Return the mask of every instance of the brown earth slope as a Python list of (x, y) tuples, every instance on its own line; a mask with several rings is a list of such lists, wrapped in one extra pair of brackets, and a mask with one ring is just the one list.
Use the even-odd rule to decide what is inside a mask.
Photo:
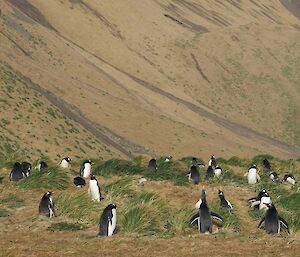
[[(109, 151), (128, 158), (133, 154), (146, 154), (153, 155), (170, 154), (177, 156), (214, 153), (220, 156), (242, 155), (247, 156), (265, 152), (284, 157), (299, 157), (300, 97), (299, 81), (300, 22), (297, 17), (297, 5), (286, 5), (288, 1), (271, 0), (241, 1), (175, 0), (127, 1), (93, 1), (87, 0), (69, 1), (5, 0), (0, 3), (1, 13), (0, 50), (1, 70), (8, 70), (30, 85), (28, 91), (39, 89), (39, 93), (70, 122), (80, 130), (85, 130), (90, 136), (80, 133), (81, 139), (87, 138), (87, 143), (94, 141), (96, 150), (84, 150), (86, 154), (78, 153), (76, 139), (71, 137), (61, 147), (51, 141), (40, 146), (41, 152), (54, 158), (64, 154), (66, 147), (69, 155), (110, 157)], [(1, 91), (1, 106), (16, 105), (17, 98), (9, 99)], [(24, 148), (29, 138), (18, 132), (12, 131), (23, 140), (14, 140)], [(1, 116), (12, 124), (10, 112), (1, 111)], [(34, 149), (46, 135), (30, 141)], [(27, 117), (27, 111), (19, 108), (15, 113)], [(31, 130), (34, 134), (38, 127), (35, 120)], [(56, 130), (46, 136), (56, 138)], [(7, 130), (2, 130), (7, 139)]]

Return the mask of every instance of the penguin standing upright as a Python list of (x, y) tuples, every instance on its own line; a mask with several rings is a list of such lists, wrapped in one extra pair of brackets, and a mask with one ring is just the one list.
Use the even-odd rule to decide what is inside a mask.
[(255, 164), (253, 165), (249, 168), (247, 175), (248, 183), (249, 184), (255, 184), (260, 181), (260, 177), (259, 177), (257, 169)]
[(86, 178), (90, 177), (91, 172), (91, 168), (92, 164), (91, 160), (85, 160), (82, 164), (80, 168), (80, 176), (84, 178)]
[(48, 169), (48, 166), (46, 162), (45, 161), (42, 161), (37, 165), (37, 169), (40, 171), (44, 171)]
[(275, 233), (279, 233), (282, 225), (288, 230), (288, 234), (289, 233), (289, 229), (288, 224), (282, 217), (280, 217), (274, 205), (270, 203), (269, 205), (268, 203), (268, 209), (265, 216), (260, 222), (258, 226), (259, 229), (262, 225), (268, 234)]
[(297, 183), (295, 177), (291, 174), (288, 174), (284, 175), (284, 177), (282, 181), (283, 182), (284, 181), (289, 183), (293, 185), (295, 185)]
[(209, 161), (208, 166), (212, 166), (212, 168), (215, 168), (217, 165), (215, 155), (211, 155), (211, 157)]
[(112, 236), (116, 227), (117, 217), (116, 209), (116, 205), (114, 204), (109, 204), (104, 210), (100, 218), (99, 225), (99, 236)]
[(30, 176), (31, 168), (32, 170), (32, 165), (28, 162), (22, 162), (22, 164), (21, 164), (23, 172), (26, 176), (26, 177)]
[(190, 221), (190, 224), (192, 224), (197, 221), (199, 234), (200, 233), (204, 233), (207, 232), (212, 233), (212, 218), (219, 219), (217, 220), (223, 221), (223, 218), (216, 214), (210, 211), (207, 204), (206, 198), (206, 194), (204, 188), (201, 193), (201, 202), (198, 213), (193, 216)]
[(17, 161), (14, 165), (9, 177), (10, 177), (10, 181), (17, 181), (26, 177), (26, 175), (23, 170), (22, 167), (22, 165), (18, 162)]
[(84, 179), (85, 178), (79, 177), (75, 177), (73, 180), (73, 181), (76, 186), (81, 188), (86, 185), (86, 183)]
[(70, 165), (71, 161), (71, 158), (70, 157), (66, 157), (62, 159), (60, 163), (60, 167), (63, 168), (69, 168), (71, 164)]
[(233, 207), (231, 203), (227, 200), (226, 201), (224, 193), (223, 191), (219, 189), (218, 193), (220, 200), (220, 205), (222, 208), (229, 209), (233, 209)]
[(209, 165), (207, 169), (207, 170), (206, 174), (205, 179), (208, 180), (214, 177), (214, 173), (213, 166)]
[(151, 171), (156, 171), (157, 169), (157, 165), (156, 158), (155, 160), (154, 158), (150, 160), (148, 164), (148, 169)]
[(51, 218), (55, 216), (55, 212), (54, 205), (52, 199), (52, 193), (48, 191), (48, 192), (45, 193), (41, 199), (39, 206), (39, 213), (42, 219), (43, 218)]
[(88, 192), (91, 196), (92, 200), (95, 201), (99, 202), (104, 198), (101, 196), (101, 192), (100, 187), (96, 178), (94, 175), (90, 175), (89, 186)]
[(196, 165), (193, 164), (190, 168), (190, 169), (187, 174), (189, 178), (189, 181), (193, 183), (194, 184), (199, 184), (200, 180), (200, 176), (199, 167), (200, 166)]

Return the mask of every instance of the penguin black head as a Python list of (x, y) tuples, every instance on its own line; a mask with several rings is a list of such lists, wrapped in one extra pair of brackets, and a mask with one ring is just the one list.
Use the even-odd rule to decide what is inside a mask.
[(48, 198), (52, 196), (52, 192), (48, 191), (43, 195), (47, 197), (48, 197)]
[(83, 163), (85, 164), (86, 163), (92, 164), (92, 162), (89, 158), (89, 160), (85, 160)]
[(211, 159), (215, 159), (215, 155), (213, 153), (211, 156)]
[(202, 189), (200, 197), (200, 198), (203, 200), (201, 201), (206, 200), (206, 193), (205, 189)]
[(90, 180), (96, 180), (96, 176), (92, 174), (90, 176)]
[(219, 196), (223, 196), (224, 195), (223, 190), (222, 192), (219, 188), (218, 192)]
[(71, 158), (69, 157), (65, 157), (64, 160), (66, 160), (69, 164), (71, 162)]
[(111, 204), (110, 204), (106, 207), (109, 209), (116, 209), (117, 205), (113, 203)]

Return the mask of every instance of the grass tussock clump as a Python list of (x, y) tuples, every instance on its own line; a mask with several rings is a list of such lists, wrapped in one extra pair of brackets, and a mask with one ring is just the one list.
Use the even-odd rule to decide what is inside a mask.
[(59, 168), (57, 167), (49, 167), (46, 172), (41, 172), (37, 171), (33, 172), (33, 174), (17, 182), (18, 187), (23, 189), (27, 189), (44, 188), (48, 190), (57, 189), (65, 189), (69, 186), (70, 182), (68, 177), (66, 173)]
[(234, 156), (228, 159), (225, 159), (221, 157), (216, 160), (218, 165), (222, 166), (223, 168), (223, 165), (226, 165), (240, 167), (248, 167), (249, 165), (249, 161), (245, 159), (240, 158), (236, 156)]
[(100, 215), (105, 206), (97, 202), (92, 202), (87, 192), (80, 192), (73, 193), (71, 194), (67, 192), (62, 192), (54, 197), (55, 208), (56, 207), (59, 213), (68, 217), (74, 219), (78, 222), (80, 222), (96, 224), (99, 220)]
[(222, 230), (225, 230), (233, 232), (239, 232), (240, 230), (240, 221), (237, 215), (236, 214), (238, 211), (235, 206), (233, 210), (231, 210), (225, 209), (220, 206), (220, 201), (218, 200), (210, 203), (210, 209), (214, 212), (220, 215), (224, 220), (222, 224)]
[(6, 217), (10, 216), (11, 213), (5, 209), (4, 208), (0, 208), (0, 217)]
[(133, 190), (131, 189), (132, 183), (132, 179), (128, 178), (130, 177), (125, 177), (123, 178), (118, 180), (114, 182), (104, 186), (102, 188), (105, 193), (109, 193), (109, 195), (113, 198), (129, 195), (133, 194)]
[(169, 162), (165, 162), (161, 159), (157, 161), (157, 171), (151, 171), (145, 166), (140, 166), (143, 165), (141, 161), (137, 160), (133, 162), (127, 160), (111, 159), (95, 167), (94, 173), (97, 175), (108, 176), (113, 175), (117, 176), (138, 175), (144, 176), (145, 178), (153, 180), (168, 180), (172, 181), (177, 185), (186, 185), (188, 182), (187, 178), (185, 174), (185, 168), (181, 163), (174, 161)]
[(239, 186), (245, 186), (247, 183), (247, 178), (242, 175), (237, 174), (231, 171), (226, 169), (227, 170), (224, 170), (219, 178), (217, 178), (219, 182), (223, 183), (224, 184), (233, 184)]
[(88, 227), (84, 224), (74, 223), (63, 222), (59, 222), (61, 223), (56, 223), (49, 226), (47, 230), (52, 232), (61, 231), (77, 231), (86, 229)]
[[(143, 192), (133, 197), (120, 211), (124, 213), (120, 218), (121, 222), (122, 230), (129, 233), (135, 233), (141, 235), (152, 235), (161, 236), (170, 231), (167, 231), (166, 227), (170, 222), (170, 207), (155, 194), (147, 192)], [(171, 228), (168, 229), (171, 230)]]
[(284, 197), (279, 200), (279, 204), (283, 209), (284, 207), (283, 213), (287, 219), (291, 228), (296, 231), (300, 230), (300, 193), (295, 193), (288, 196)]

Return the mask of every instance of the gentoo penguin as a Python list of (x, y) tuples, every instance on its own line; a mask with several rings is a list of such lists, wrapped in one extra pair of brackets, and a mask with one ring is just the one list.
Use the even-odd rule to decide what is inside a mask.
[(214, 177), (214, 173), (213, 166), (208, 166), (205, 178), (205, 180), (208, 180)]
[(80, 176), (86, 178), (90, 177), (91, 171), (91, 167), (92, 163), (91, 160), (85, 160), (82, 164), (80, 168)]
[(214, 155), (211, 155), (211, 157), (209, 161), (208, 166), (212, 166), (212, 168), (215, 168), (217, 166), (216, 161), (216, 159)]
[(258, 172), (256, 168), (256, 167), (255, 163), (254, 165), (252, 165), (249, 169), (247, 174), (248, 184), (254, 184), (260, 181), (260, 176), (259, 178)]
[(270, 179), (274, 182), (279, 182), (278, 174), (276, 172), (272, 171), (269, 175)]
[(148, 169), (151, 171), (156, 171), (157, 170), (157, 166), (156, 159), (151, 159), (148, 164)]
[(288, 234), (289, 233), (289, 229), (288, 224), (282, 217), (280, 217), (274, 205), (270, 203), (269, 205), (268, 203), (268, 209), (265, 216), (260, 222), (258, 226), (259, 229), (262, 225), (268, 234), (275, 233), (279, 233), (282, 225), (288, 230)]
[(21, 167), (22, 165), (22, 170), (23, 172), (26, 176), (27, 177), (29, 176), (32, 168), (32, 165), (28, 162), (22, 162)]
[(48, 169), (48, 166), (46, 162), (45, 161), (42, 161), (37, 165), (37, 169), (40, 171), (44, 171)]
[(194, 164), (190, 167), (190, 169), (187, 173), (187, 175), (189, 179), (189, 181), (193, 183), (194, 184), (199, 184), (200, 180), (200, 177), (199, 166)]
[(190, 224), (192, 224), (197, 221), (199, 234), (200, 233), (204, 233), (207, 232), (212, 233), (212, 218), (219, 219), (217, 220), (223, 221), (223, 218), (216, 214), (210, 211), (208, 207), (206, 199), (206, 195), (205, 190), (202, 190), (201, 195), (201, 202), (198, 213), (193, 216), (190, 221)]
[(165, 162), (170, 162), (171, 161), (173, 157), (171, 156), (167, 156), (164, 161)]
[(147, 179), (142, 176), (139, 180), (139, 184), (140, 186), (144, 186), (144, 183), (147, 182)]
[(268, 160), (266, 159), (265, 158), (262, 162), (263, 167), (264, 171), (269, 172), (273, 169), (272, 168)]
[(225, 198), (224, 192), (219, 189), (218, 193), (220, 200), (220, 205), (222, 208), (229, 209), (233, 209), (233, 208), (230, 202), (227, 200)]
[(88, 192), (91, 196), (92, 200), (95, 201), (99, 202), (103, 199), (105, 198), (101, 197), (101, 192), (100, 187), (96, 178), (94, 175), (90, 175), (89, 186)]
[(271, 198), (268, 192), (265, 192), (261, 197), (259, 205), (259, 210), (266, 209), (268, 209), (268, 205), (272, 203), (271, 200)]
[(23, 171), (22, 169), (22, 165), (18, 162), (17, 161), (14, 165), (12, 170), (10, 174), (10, 181), (17, 181), (26, 177), (26, 175)]
[(73, 181), (76, 186), (81, 188), (86, 185), (86, 184), (85, 180), (81, 177), (75, 177)]
[(41, 218), (51, 218), (55, 216), (55, 211), (54, 206), (51, 195), (53, 194), (49, 191), (45, 193), (41, 199), (39, 206), (39, 213)]
[(259, 208), (259, 203), (260, 205), (261, 199), (262, 197), (268, 195), (267, 191), (266, 189), (262, 189), (257, 196), (258, 197), (255, 197), (248, 199), (248, 201), (251, 205), (251, 207), (258, 208)]
[(222, 168), (220, 166), (216, 166), (216, 169), (215, 167), (214, 172), (215, 176), (217, 176), (217, 177), (221, 175), (222, 173)]
[(193, 157), (192, 160), (192, 165), (198, 165), (198, 163), (197, 158)]
[(70, 157), (66, 157), (62, 159), (60, 163), (60, 167), (63, 168), (69, 168), (70, 167), (71, 159)]
[(297, 183), (294, 176), (291, 174), (286, 174), (282, 180), (282, 182), (285, 181), (292, 184), (293, 185), (295, 185)]
[(116, 227), (117, 218), (116, 209), (116, 205), (114, 204), (109, 204), (104, 210), (100, 218), (99, 225), (99, 236), (112, 236)]

